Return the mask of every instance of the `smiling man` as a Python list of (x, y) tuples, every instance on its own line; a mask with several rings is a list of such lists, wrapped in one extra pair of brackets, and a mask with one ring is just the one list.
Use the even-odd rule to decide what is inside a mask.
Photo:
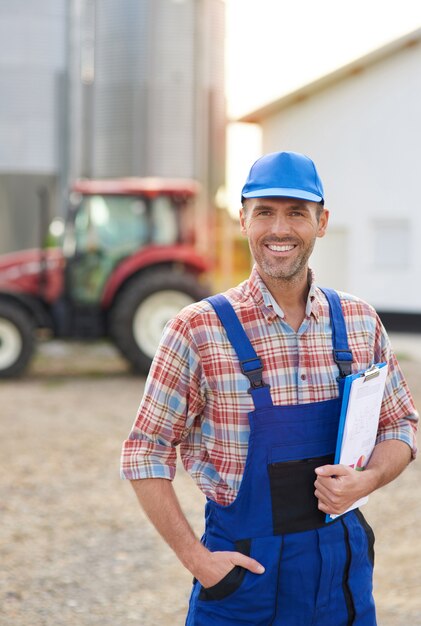
[[(123, 447), (122, 476), (130, 479), (141, 504), (159, 532), (194, 576), (186, 626), (240, 625), (269, 626), (376, 626), (375, 608), (372, 595), (373, 533), (359, 509), (344, 513), (354, 502), (397, 477), (415, 454), (416, 411), (383, 326), (372, 306), (348, 294), (318, 288), (308, 262), (317, 239), (325, 235), (329, 214), (325, 208), (323, 187), (313, 162), (303, 154), (280, 152), (263, 156), (253, 166), (242, 191), (241, 230), (248, 240), (255, 263), (250, 278), (238, 287), (188, 307), (167, 325), (147, 381), (145, 391), (133, 429)], [(364, 473), (342, 465), (333, 465), (344, 378), (381, 360), (388, 364), (388, 376), (380, 416), (376, 445)], [(185, 467), (207, 498), (205, 534), (199, 542), (179, 506), (171, 481), (175, 473), (177, 445)], [(326, 513), (339, 515), (333, 523), (325, 523)]]

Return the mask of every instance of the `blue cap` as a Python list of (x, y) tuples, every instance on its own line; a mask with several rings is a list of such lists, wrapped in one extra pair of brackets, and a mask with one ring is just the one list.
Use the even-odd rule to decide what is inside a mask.
[(313, 161), (305, 155), (292, 152), (277, 152), (265, 155), (256, 161), (252, 167), (242, 191), (242, 197), (246, 198), (267, 197), (291, 197), (316, 202), (320, 202), (324, 200), (323, 186)]

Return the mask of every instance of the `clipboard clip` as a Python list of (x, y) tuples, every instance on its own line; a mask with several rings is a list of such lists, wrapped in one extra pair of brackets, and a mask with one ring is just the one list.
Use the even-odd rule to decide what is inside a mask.
[(377, 377), (380, 373), (380, 369), (374, 364), (373, 364), (363, 373), (364, 381), (362, 382), (365, 382), (372, 379)]

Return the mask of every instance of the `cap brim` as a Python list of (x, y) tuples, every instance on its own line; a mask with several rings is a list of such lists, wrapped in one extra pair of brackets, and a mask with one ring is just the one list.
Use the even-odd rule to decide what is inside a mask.
[(274, 197), (288, 197), (305, 200), (316, 202), (319, 202), (323, 200), (323, 197), (307, 191), (299, 189), (283, 188), (267, 188), (263, 189), (258, 189), (241, 194), (245, 198)]

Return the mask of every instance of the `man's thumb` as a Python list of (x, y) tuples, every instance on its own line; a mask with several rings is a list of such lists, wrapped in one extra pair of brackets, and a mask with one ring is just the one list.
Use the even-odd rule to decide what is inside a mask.
[(259, 562), (254, 559), (238, 553), (238, 558), (235, 564), (245, 568), (254, 573), (259, 574), (264, 573), (265, 569)]

